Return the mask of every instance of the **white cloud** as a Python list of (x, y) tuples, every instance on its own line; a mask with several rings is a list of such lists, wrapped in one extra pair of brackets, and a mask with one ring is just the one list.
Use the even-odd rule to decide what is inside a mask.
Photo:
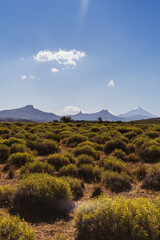
[(73, 49), (69, 51), (64, 50), (60, 49), (59, 50), (58, 52), (52, 52), (48, 50), (46, 50), (38, 52), (36, 56), (34, 56), (34, 59), (39, 62), (56, 61), (57, 61), (58, 64), (69, 65), (75, 66), (77, 65), (77, 61), (81, 58), (82, 58), (86, 56), (86, 53), (84, 52), (78, 51), (74, 49)]
[(30, 76), (29, 78), (33, 80), (34, 78), (35, 80), (35, 76), (31, 75)]
[(24, 61), (24, 58), (22, 56), (20, 60), (23, 61)]
[(55, 68), (53, 68), (50, 70), (54, 73), (59, 72), (59, 70)]
[(108, 83), (108, 87), (115, 87), (115, 85), (114, 80), (110, 80)]
[(24, 75), (20, 77), (22, 78), (20, 79), (24, 80), (28, 77), (25, 75)]
[(80, 109), (78, 107), (74, 106), (66, 106), (62, 111), (66, 114), (72, 114), (70, 115), (75, 114), (80, 112)]

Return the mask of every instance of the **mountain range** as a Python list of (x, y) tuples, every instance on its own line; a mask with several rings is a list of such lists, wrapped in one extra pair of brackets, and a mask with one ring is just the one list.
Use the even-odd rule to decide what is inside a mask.
[[(98, 112), (94, 113), (82, 113), (81, 110), (78, 114), (72, 115), (70, 115), (70, 116), (72, 120), (81, 121), (81, 120), (88, 121), (97, 121), (98, 118), (100, 118), (104, 121), (125, 121), (123, 122), (138, 120), (154, 118), (158, 117), (157, 116), (153, 114), (146, 111), (140, 107), (137, 107), (132, 110), (124, 114), (119, 114), (121, 115), (116, 116), (112, 114), (107, 110), (102, 110)], [(26, 106), (16, 109), (6, 110), (0, 111), (0, 120), (3, 121), (8, 121), (8, 120), (12, 121), (21, 120), (29, 121), (44, 122), (50, 122), (55, 120), (60, 121), (61, 116), (55, 115), (57, 114), (45, 112), (38, 109), (35, 109), (33, 105), (26, 105)]]

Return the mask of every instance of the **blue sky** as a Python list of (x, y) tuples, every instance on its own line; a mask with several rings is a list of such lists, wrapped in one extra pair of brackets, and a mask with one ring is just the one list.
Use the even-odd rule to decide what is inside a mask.
[(160, 0), (115, 0), (0, 0), (0, 7), (0, 110), (6, 109), (17, 108), (30, 104), (42, 110), (52, 112), (59, 114), (74, 113), (78, 112), (80, 109), (85, 112), (95, 112), (103, 109), (107, 109), (116, 114), (124, 113), (136, 106), (140, 106), (148, 111), (160, 116), (159, 102), (160, 98), (160, 29), (159, 25), (160, 21)]

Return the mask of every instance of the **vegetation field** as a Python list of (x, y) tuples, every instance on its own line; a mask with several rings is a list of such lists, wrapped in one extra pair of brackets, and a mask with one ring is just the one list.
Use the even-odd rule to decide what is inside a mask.
[(12, 123), (0, 122), (0, 209), (0, 239), (5, 240), (35, 240), (75, 240), (160, 240), (160, 200), (159, 196), (160, 186), (160, 124), (155, 124), (108, 122), (99, 122), (79, 122), (25, 123), (20, 122)]

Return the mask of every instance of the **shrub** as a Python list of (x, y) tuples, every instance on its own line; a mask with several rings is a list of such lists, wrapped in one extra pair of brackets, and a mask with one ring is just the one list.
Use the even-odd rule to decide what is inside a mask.
[(26, 165), (24, 166), (22, 166), (20, 170), (21, 177), (22, 175), (23, 174), (38, 173), (47, 173), (51, 175), (54, 175), (54, 171), (55, 171), (54, 167), (46, 162), (36, 161), (33, 162), (24, 164)]
[(78, 164), (77, 162), (78, 166), (79, 166), (83, 164), (92, 164), (93, 166), (94, 162), (94, 157), (90, 156), (86, 154), (82, 154), (77, 157), (77, 160)]
[(144, 145), (142, 145), (138, 152), (141, 159), (148, 163), (156, 163), (160, 161), (160, 147), (155, 145), (148, 146)]
[(67, 166), (63, 166), (59, 171), (59, 175), (62, 176), (71, 176), (76, 177), (78, 175), (78, 171), (77, 167), (73, 164), (68, 164)]
[(12, 217), (6, 216), (6, 214), (2, 212), (0, 214), (0, 239), (3, 240), (35, 240), (35, 234), (33, 229), (29, 227), (27, 223), (23, 221), (21, 222), (20, 218), (16, 216)]
[(84, 145), (86, 146), (77, 147), (77, 149), (75, 151), (75, 155), (78, 156), (82, 154), (86, 154), (90, 156), (93, 156), (97, 161), (100, 157), (100, 156), (99, 152), (95, 151), (94, 148), (88, 145)]
[(120, 149), (125, 152), (127, 153), (127, 147), (126, 143), (125, 143), (120, 139), (114, 139), (116, 140), (111, 140), (105, 143), (104, 150), (105, 154), (109, 154), (116, 149)]
[(152, 168), (150, 172), (143, 181), (142, 184), (142, 188), (153, 190), (157, 190), (160, 191), (160, 164), (158, 164)]
[(83, 196), (83, 190), (84, 186), (81, 180), (76, 178), (70, 177), (61, 177), (61, 179), (65, 180), (70, 185), (73, 196), (75, 200), (76, 200)]
[(91, 200), (89, 203), (81, 205), (77, 211), (75, 217), (77, 232), (77, 240), (94, 240), (105, 240), (103, 239), (115, 240), (119, 239), (120, 240), (155, 240), (159, 239), (160, 234), (159, 230), (160, 226), (160, 211), (157, 202), (154, 202), (151, 200), (143, 198), (135, 199), (125, 199), (121, 197), (110, 198), (100, 197), (102, 198)]
[(70, 162), (71, 163), (75, 164), (77, 162), (75, 157), (73, 153), (70, 151), (65, 151), (61, 153), (63, 154), (62, 155), (68, 158)]
[(144, 165), (143, 164), (139, 165), (136, 169), (135, 168), (134, 175), (136, 175), (137, 179), (140, 181), (144, 179), (146, 177), (147, 173), (147, 167)]
[(38, 152), (38, 153), (40, 156), (52, 154), (56, 152), (58, 152), (59, 149), (58, 146), (57, 142), (53, 140), (47, 139), (43, 139), (45, 140), (41, 140), (37, 141), (36, 145), (36, 149)]
[(22, 215), (26, 215), (28, 214), (34, 216), (34, 214), (36, 215), (40, 215), (44, 216), (56, 214), (62, 214), (67, 212), (71, 209), (72, 205), (70, 199), (71, 201), (71, 191), (70, 187), (68, 183), (62, 179), (54, 177), (51, 176), (47, 174), (35, 173), (36, 174), (32, 174), (28, 175), (28, 177), (21, 180), (13, 196), (13, 204), (14, 208), (18, 213)]
[(117, 192), (115, 193), (126, 191), (131, 189), (131, 185), (130, 180), (131, 180), (130, 176), (123, 172), (120, 173), (112, 171), (105, 171), (102, 175), (102, 180), (106, 187), (110, 189), (113, 192)]
[(110, 154), (113, 156), (123, 160), (125, 159), (126, 153), (124, 152), (120, 149), (116, 149)]
[(120, 173), (121, 171), (125, 171), (126, 170), (126, 166), (125, 162), (122, 161), (122, 160), (115, 158), (117, 157), (110, 156), (109, 157), (104, 159), (103, 163), (104, 167), (105, 170), (109, 170), (116, 171)]
[(101, 168), (97, 167), (98, 166), (93, 166), (90, 164), (84, 164), (80, 166), (79, 169), (79, 174), (84, 180), (88, 182), (95, 181), (100, 181), (101, 179)]
[(56, 233), (54, 236), (53, 240), (68, 240), (68, 235), (63, 233)]
[(9, 146), (8, 148), (6, 145), (0, 144), (0, 163), (5, 163), (7, 160), (9, 156), (10, 152)]
[(50, 164), (54, 166), (57, 171), (62, 167), (66, 165), (70, 164), (69, 158), (64, 156), (63, 154), (52, 154), (47, 157), (46, 158), (47, 162)]
[(137, 154), (135, 153), (131, 153), (127, 155), (126, 155), (124, 160), (127, 162), (131, 162), (135, 163), (139, 161), (139, 158)]
[(13, 143), (15, 144), (12, 144), (11, 149), (11, 155), (13, 153), (22, 152), (26, 152), (27, 150), (26, 145), (17, 143)]
[(67, 142), (67, 146), (74, 147), (76, 147), (79, 143), (84, 142), (88, 139), (84, 136), (79, 134), (74, 134), (76, 135), (73, 135), (69, 137), (68, 138), (66, 144)]
[(147, 133), (146, 131), (146, 135), (153, 139), (154, 139), (158, 137), (159, 137), (159, 133), (154, 131), (148, 131)]
[(7, 186), (0, 186), (0, 205), (1, 209), (2, 207), (6, 207), (10, 206), (12, 201), (13, 189), (9, 186), (5, 185)]
[(8, 160), (9, 164), (13, 165), (17, 168), (19, 168), (26, 164), (28, 162), (33, 162), (35, 160), (34, 156), (28, 153), (15, 153), (10, 155)]
[(101, 186), (96, 184), (94, 187), (94, 188), (91, 198), (94, 198), (99, 196), (103, 194), (103, 192)]
[(23, 139), (13, 138), (9, 138), (11, 139), (4, 140), (3, 143), (4, 144), (10, 147), (12, 144), (17, 143), (24, 144), (27, 142)]
[(55, 141), (60, 142), (61, 137), (60, 136), (60, 135), (52, 132), (48, 132), (45, 134), (45, 138), (54, 140)]

